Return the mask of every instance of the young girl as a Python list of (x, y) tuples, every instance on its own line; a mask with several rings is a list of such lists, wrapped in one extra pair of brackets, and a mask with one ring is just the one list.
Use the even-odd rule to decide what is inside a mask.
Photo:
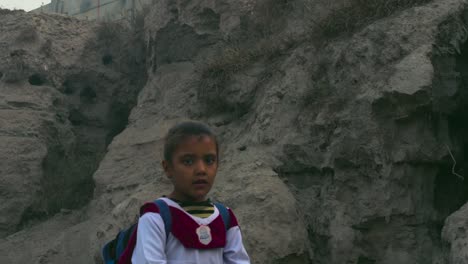
[(235, 264), (248, 264), (250, 261), (242, 242), (242, 236), (236, 218), (230, 209), (223, 211), (221, 207), (214, 206), (207, 197), (216, 177), (219, 157), (217, 139), (210, 129), (203, 124), (196, 122), (183, 122), (170, 129), (165, 139), (164, 150), (164, 159), (162, 163), (166, 176), (172, 181), (173, 189), (169, 195), (160, 199), (168, 205), (171, 219), (171, 228), (167, 235), (163, 214), (160, 209), (152, 203), (142, 208), (144, 214), (139, 218), (136, 234), (136, 244), (131, 255), (131, 263), (136, 264)]

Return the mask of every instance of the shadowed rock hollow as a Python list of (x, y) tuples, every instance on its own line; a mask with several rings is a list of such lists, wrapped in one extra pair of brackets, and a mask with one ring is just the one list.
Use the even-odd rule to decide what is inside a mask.
[[(341, 1), (326, 6), (320, 1), (240, 1), (191, 1), (155, 1), (144, 16), (144, 24), (135, 28), (139, 35), (122, 25), (104, 24), (100, 26), (63, 17), (2, 11), (0, 18), (0, 58), (7, 63), (0, 67), (0, 139), (2, 208), (0, 254), (0, 263), (99, 263), (99, 247), (121, 228), (134, 221), (141, 203), (167, 193), (170, 187), (159, 166), (162, 139), (168, 128), (180, 120), (197, 119), (210, 124), (219, 136), (221, 144), (221, 166), (212, 196), (233, 208), (241, 224), (247, 249), (254, 263), (407, 263), (468, 264), (467, 231), (468, 166), (467, 153), (468, 78), (467, 9), (464, 0), (422, 1), (383, 14), (364, 17), (366, 23), (342, 24), (335, 16), (341, 12), (356, 12), (351, 2)], [(18, 23), (26, 18), (30, 24)]]

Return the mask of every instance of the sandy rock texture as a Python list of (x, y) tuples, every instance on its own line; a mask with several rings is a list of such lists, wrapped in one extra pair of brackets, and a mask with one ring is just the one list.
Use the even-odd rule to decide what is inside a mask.
[[(67, 17), (30, 14), (20, 11), (0, 10), (0, 61), (0, 112), (1, 204), (0, 235), (4, 242), (56, 215), (74, 215), (73, 210), (81, 208), (90, 202), (95, 188), (92, 176), (113, 137), (125, 127), (130, 110), (135, 105), (137, 94), (146, 80), (145, 63), (138, 51), (143, 47), (127, 43), (135, 39), (126, 27), (75, 20)], [(44, 263), (41, 257), (21, 247), (13, 246), (23, 253), (11, 251), (9, 247), (2, 246), (1, 263), (23, 263), (34, 260)], [(39, 226), (37, 240), (27, 233), (26, 240), (19, 243), (39, 251), (44, 249), (34, 243), (44, 244), (44, 234), (53, 233)], [(63, 231), (66, 226), (48, 224), (52, 230)], [(131, 53), (124, 48), (133, 48)], [(10, 261), (10, 254), (15, 257)]]
[[(136, 30), (141, 33), (132, 43), (143, 43), (144, 47), (121, 48), (109, 24), (103, 28), (89, 22), (80, 22), (66, 18), (1, 11), (0, 57), (12, 65), (22, 65), (23, 75), (15, 76), (21, 68), (3, 67), (0, 83), (0, 140), (5, 146), (0, 149), (2, 206), (0, 253), (0, 263), (100, 263), (99, 247), (119, 230), (136, 220), (140, 204), (170, 192), (170, 182), (164, 177), (160, 166), (162, 139), (168, 128), (181, 120), (196, 119), (210, 124), (219, 136), (221, 144), (221, 165), (212, 197), (232, 207), (242, 226), (245, 244), (253, 263), (367, 263), (434, 264), (467, 263), (467, 179), (467, 140), (468, 96), (467, 10), (465, 0), (437, 0), (402, 10), (380, 19), (370, 20), (365, 26), (327, 38), (316, 27), (332, 13), (310, 17), (303, 7), (318, 7), (318, 1), (296, 1), (291, 5), (278, 1), (244, 1), (240, 4), (223, 1), (154, 1)], [(20, 44), (16, 34), (23, 32), (14, 21), (26, 18), (43, 20), (45, 31), (36, 29), (36, 40)], [(50, 40), (57, 47), (53, 56), (41, 55), (37, 50), (48, 35), (60, 30), (77, 34), (58, 34)], [(76, 161), (88, 165), (85, 173), (69, 178), (70, 165)], [(48, 81), (36, 88), (27, 78), (36, 73)], [(67, 190), (57, 195), (61, 203), (50, 194), (56, 189)], [(83, 203), (73, 203), (72, 197), (87, 197)], [(60, 146), (61, 152), (49, 155), (51, 147)], [(43, 63), (55, 66), (54, 71), (44, 69)], [(48, 178), (53, 187), (41, 185)], [(28, 44), (20, 52), (11, 49)], [(88, 189), (75, 186), (92, 186), (92, 196)], [(61, 164), (49, 170), (47, 164)], [(89, 166), (89, 156), (96, 166)], [(57, 115), (65, 117), (61, 123)], [(118, 32), (127, 33), (123, 27)]]

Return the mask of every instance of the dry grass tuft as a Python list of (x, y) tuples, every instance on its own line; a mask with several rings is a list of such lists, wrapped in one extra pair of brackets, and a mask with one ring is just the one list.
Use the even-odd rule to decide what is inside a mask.
[[(389, 16), (401, 10), (426, 3), (432, 0), (349, 0), (345, 6), (334, 5), (324, 0), (258, 0), (254, 5), (251, 16), (246, 18), (244, 31), (246, 39), (237, 40), (240, 44), (228, 45), (221, 54), (201, 67), (200, 72), (200, 79), (196, 85), (198, 93), (198, 99), (211, 109), (223, 110), (230, 110), (226, 98), (225, 88), (234, 75), (242, 71), (259, 60), (269, 60), (279, 56), (299, 42), (311, 37), (308, 36), (285, 37), (283, 33), (289, 12), (299, 5), (305, 10), (304, 19), (311, 23), (309, 33), (320, 41), (329, 39), (345, 33), (352, 33), (376, 20)], [(322, 20), (317, 20), (313, 12), (317, 5), (329, 11), (328, 15)], [(328, 83), (322, 82), (317, 84), (320, 93), (326, 93)], [(308, 99), (312, 99), (317, 94), (311, 94)]]
[(229, 47), (223, 50), (221, 55), (210, 61), (201, 69), (201, 78), (197, 84), (198, 98), (213, 110), (230, 110), (226, 108), (225, 96), (223, 93), (224, 88), (233, 75), (245, 68), (255, 60), (256, 56), (248, 50), (237, 47)]
[[(332, 13), (327, 18), (321, 21), (316, 21), (312, 18), (310, 18), (319, 28), (321, 35), (326, 38), (335, 37), (345, 32), (352, 33), (376, 20), (389, 16), (397, 12), (411, 7), (416, 6), (430, 2), (432, 0), (351, 0), (345, 7), (328, 10)], [(320, 1), (322, 6), (327, 6), (328, 3)]]
[(226, 95), (224, 92), (226, 86), (234, 75), (245, 70), (254, 63), (260, 60), (268, 60), (281, 55), (293, 45), (290, 38), (270, 37), (271, 38), (261, 39), (251, 45), (231, 45), (224, 49), (221, 54), (202, 66), (200, 72), (200, 79), (196, 85), (199, 99), (212, 110), (214, 109), (219, 111), (232, 110), (226, 100)]

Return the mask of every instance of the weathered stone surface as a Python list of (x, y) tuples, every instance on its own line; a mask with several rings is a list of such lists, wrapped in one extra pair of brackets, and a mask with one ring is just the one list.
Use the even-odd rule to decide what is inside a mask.
[[(320, 46), (306, 37), (297, 37), (307, 29), (292, 28), (287, 22), (306, 27), (311, 24), (300, 22), (299, 11), (292, 7), (277, 20), (282, 22), (254, 37), (246, 37), (244, 33), (260, 33), (248, 24), (263, 25), (272, 18), (249, 15), (260, 14), (254, 1), (244, 1), (240, 6), (223, 1), (156, 1), (145, 19), (145, 29), (148, 78), (122, 132), (112, 139), (94, 174), (94, 196), (86, 206), (71, 212), (64, 210), (46, 221), (27, 228), (5, 238), (0, 243), (0, 263), (99, 263), (99, 247), (114, 236), (117, 230), (136, 220), (139, 204), (170, 192), (170, 182), (165, 178), (160, 167), (162, 138), (170, 126), (181, 120), (196, 119), (210, 124), (219, 136), (221, 144), (221, 166), (212, 196), (233, 208), (241, 224), (247, 249), (254, 263), (466, 263), (466, 214), (467, 184), (458, 176), (467, 170), (466, 112), (468, 73), (466, 49), (465, 0), (443, 0), (408, 9), (374, 22), (353, 34), (334, 39)], [(21, 160), (30, 159), (30, 186), (41, 178), (40, 167), (48, 145), (32, 137), (35, 151), (31, 152), (18, 142), (9, 140), (1, 155), (15, 158), (1, 166), (2, 184), (22, 173)], [(61, 112), (49, 107), (51, 100), (27, 100), (29, 94), (21, 89), (12, 96), (2, 90), (0, 103), (12, 107), (39, 105), (53, 113)], [(31, 132), (50, 137), (50, 132), (37, 131), (44, 119), (18, 116), (19, 123), (2, 117), (0, 131), (16, 134), (24, 129), (20, 124), (27, 123)], [(121, 72), (101, 72), (95, 61), (78, 61), (105, 76), (95, 75), (92, 80), (112, 79)], [(71, 119), (65, 128), (77, 138), (79, 129), (72, 128)], [(22, 193), (24, 189), (2, 188), (2, 193)], [(60, 56), (66, 57), (65, 44), (57, 44)], [(90, 111), (91, 120), (102, 119), (99, 111)], [(2, 80), (3, 90), (10, 91), (14, 85)], [(209, 102), (217, 101), (226, 108), (215, 108)], [(7, 110), (0, 110), (0, 116), (9, 116)], [(50, 91), (50, 96), (57, 93), (53, 88), (42, 88)], [(8, 196), (4, 200), (13, 204), (14, 200)], [(57, 74), (55, 79), (64, 80), (63, 75)], [(200, 79), (209, 75), (209, 82)]]
[(468, 243), (467, 232), (468, 223), (467, 210), (468, 205), (466, 203), (462, 208), (453, 214), (446, 220), (442, 235), (444, 240), (450, 243), (450, 250), (451, 254), (449, 259), (451, 263), (455, 264), (468, 263), (468, 258), (467, 247)]
[[(25, 259), (36, 260), (42, 263), (51, 257), (42, 258), (43, 253), (55, 255), (56, 249), (48, 247), (61, 244), (44, 242), (44, 235), (54, 237), (54, 233), (67, 239), (71, 236), (62, 234), (66, 222), (54, 229), (53, 220), (49, 223), (49, 230), (36, 229), (30, 233), (24, 231), (58, 214), (67, 214), (89, 203), (94, 190), (92, 176), (110, 140), (123, 129), (127, 122), (128, 113), (133, 106), (141, 82), (145, 82), (145, 73), (133, 73), (142, 67), (134, 63), (135, 53), (120, 51), (126, 44), (108, 44), (109, 39), (115, 41), (124, 36), (131, 36), (124, 27), (97, 26), (90, 23), (59, 16), (50, 16), (2, 10), (0, 29), (0, 56), (2, 63), (0, 85), (0, 176), (1, 203), (0, 236), (3, 240), (1, 263), (24, 263)], [(8, 241), (27, 233), (25, 246), (33, 248), (28, 255), (13, 251)], [(104, 63), (102, 57), (113, 55), (116, 60)], [(41, 243), (48, 248), (39, 247), (36, 243)], [(82, 243), (78, 240), (69, 243)], [(12, 246), (19, 250), (23, 247)]]

